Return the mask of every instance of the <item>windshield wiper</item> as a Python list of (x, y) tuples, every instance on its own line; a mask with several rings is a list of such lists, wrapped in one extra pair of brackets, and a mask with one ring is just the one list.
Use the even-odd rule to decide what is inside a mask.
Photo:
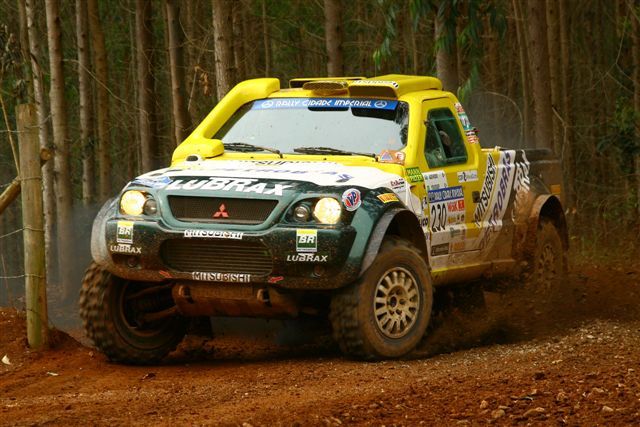
[(344, 150), (328, 147), (297, 147), (299, 148), (294, 148), (294, 152), (298, 153), (307, 154), (319, 154), (348, 155), (357, 155), (371, 157), (376, 158), (376, 155), (372, 153), (363, 153)]
[(284, 158), (282, 154), (279, 150), (273, 148), (260, 146), (252, 144), (241, 142), (230, 142), (228, 143), (223, 143), (224, 147), (232, 151), (245, 152), (261, 151), (265, 151), (277, 154), (280, 158)]

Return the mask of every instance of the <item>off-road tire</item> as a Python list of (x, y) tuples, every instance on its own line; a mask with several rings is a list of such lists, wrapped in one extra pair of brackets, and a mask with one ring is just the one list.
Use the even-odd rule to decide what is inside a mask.
[(546, 218), (540, 218), (539, 224), (537, 230), (535, 247), (526, 274), (525, 281), (525, 291), (532, 297), (539, 301), (550, 302), (555, 302), (559, 297), (561, 293), (565, 270), (565, 255), (561, 237), (558, 230), (552, 221)]
[(123, 313), (124, 293), (128, 285), (135, 282), (129, 282), (113, 275), (93, 262), (87, 270), (84, 276), (80, 295), (80, 314), (87, 336), (93, 341), (94, 345), (112, 361), (122, 363), (140, 365), (155, 364), (176, 348), (186, 333), (187, 321), (182, 317), (174, 317), (166, 319), (158, 323), (157, 327), (144, 330), (132, 327)]
[[(388, 236), (383, 242), (378, 254), (372, 264), (358, 281), (337, 291), (332, 298), (329, 317), (332, 325), (334, 338), (338, 343), (343, 353), (351, 357), (370, 360), (402, 357), (412, 351), (419, 343), (426, 331), (430, 318), (433, 299), (432, 283), (428, 267), (420, 253), (410, 242), (395, 236)], [(385, 277), (391, 277), (394, 271), (399, 274), (408, 273), (404, 278), (405, 287), (408, 279), (411, 290), (411, 304), (416, 305), (415, 320), (406, 329), (403, 335), (398, 337), (389, 337), (390, 331), (384, 332), (376, 313), (376, 295), (380, 296), (380, 287)], [(387, 301), (387, 305), (382, 305), (377, 310), (390, 306)], [(393, 288), (389, 288), (387, 295), (391, 295)]]

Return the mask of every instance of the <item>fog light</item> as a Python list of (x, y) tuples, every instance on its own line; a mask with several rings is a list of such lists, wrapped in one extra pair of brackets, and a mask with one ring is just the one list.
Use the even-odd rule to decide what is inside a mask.
[(145, 201), (143, 210), (146, 215), (153, 215), (157, 214), (158, 210), (157, 202), (154, 199), (150, 198)]
[(139, 265), (139, 258), (135, 256), (132, 256), (127, 258), (127, 266), (130, 268), (137, 268)]
[(311, 215), (311, 211), (309, 207), (308, 206), (304, 204), (299, 204), (294, 210), (294, 219), (299, 222), (305, 222), (309, 221)]

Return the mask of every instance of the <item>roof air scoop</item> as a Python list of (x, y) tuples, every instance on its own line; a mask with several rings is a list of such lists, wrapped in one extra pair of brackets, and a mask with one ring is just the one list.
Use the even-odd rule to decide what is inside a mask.
[(321, 80), (317, 81), (311, 81), (303, 83), (303, 89), (312, 91), (322, 96), (327, 95), (331, 95), (347, 93), (348, 89), (348, 82), (344, 80), (328, 80), (324, 81)]

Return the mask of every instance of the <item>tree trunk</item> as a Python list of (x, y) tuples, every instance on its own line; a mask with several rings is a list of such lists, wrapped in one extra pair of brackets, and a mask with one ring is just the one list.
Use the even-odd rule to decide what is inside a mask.
[(271, 73), (271, 45), (268, 18), (266, 8), (266, 0), (262, 0), (261, 6), (262, 10), (262, 16), (263, 38), (265, 73), (265, 77), (270, 77)]
[(235, 71), (233, 51), (232, 10), (232, 0), (212, 0), (213, 14), (213, 24), (215, 43), (215, 59), (216, 81), (217, 96), (218, 100), (222, 99), (232, 87), (234, 83), (234, 77)]
[(153, 48), (151, 20), (152, 14), (152, 0), (136, 0), (136, 51), (138, 98), (138, 124), (140, 135), (140, 147), (141, 169), (145, 172), (156, 169), (160, 166), (160, 149), (155, 126), (155, 93), (153, 76), (151, 71), (153, 66)]
[[(32, 71), (34, 99), (36, 104), (39, 126), (39, 140), (41, 149), (52, 149), (48, 124), (48, 113), (46, 105), (42, 69), (37, 59), (41, 57), (39, 49), (41, 37), (38, 31), (36, 21), (36, 11), (34, 7), (34, 0), (25, 0), (25, 7), (27, 18), (27, 22), (30, 62)], [(55, 232), (56, 215), (54, 185), (54, 160), (46, 162), (43, 168), (43, 183), (45, 227), (45, 248), (48, 270), (47, 274), (51, 281), (55, 281), (57, 270), (53, 255), (56, 249)]]
[(198, 3), (188, 1), (184, 3), (186, 19), (185, 34), (187, 50), (186, 71), (186, 87), (189, 94), (187, 103), (187, 107), (191, 118), (192, 123), (197, 120), (196, 104), (194, 100), (198, 75), (195, 71), (199, 65), (199, 59), (196, 50), (196, 44), (199, 39), (199, 32), (196, 26), (196, 18)]
[(488, 48), (486, 60), (489, 75), (485, 81), (486, 86), (493, 94), (489, 94), (489, 103), (491, 110), (495, 140), (493, 144), (503, 146), (503, 139), (501, 122), (502, 118), (500, 106), (502, 102), (498, 96), (502, 89), (500, 77), (502, 76), (500, 69), (500, 52), (501, 52), (498, 33), (492, 29), (488, 17), (485, 22), (486, 34), (488, 41)]
[(569, 36), (571, 29), (567, 9), (568, 5), (567, 0), (560, 0), (558, 10), (560, 27), (559, 31), (560, 35), (560, 58), (561, 100), (561, 109), (564, 122), (563, 126), (562, 145), (562, 151), (563, 169), (565, 177), (565, 205), (569, 208), (575, 207), (575, 179), (576, 181), (573, 139), (573, 107), (572, 109), (570, 86), (571, 78), (570, 59), (571, 51), (569, 43)]
[(455, 31), (455, 22), (451, 23), (448, 14), (452, 13), (451, 7), (453, 7), (448, 0), (443, 0), (446, 4), (442, 3), (435, 19), (435, 37), (436, 45), (441, 46), (437, 49), (436, 56), (436, 73), (438, 77), (442, 82), (444, 90), (456, 93), (459, 86), (457, 63), (457, 55)]
[(191, 127), (191, 120), (187, 106), (185, 86), (185, 78), (184, 55), (183, 50), (184, 36), (180, 20), (180, 10), (176, 0), (166, 0), (166, 7), (167, 23), (169, 43), (169, 52), (172, 95), (172, 101), (174, 124), (174, 130), (176, 142), (178, 145), (187, 137)]
[(525, 144), (529, 145), (531, 144), (533, 128), (531, 106), (530, 83), (530, 71), (528, 55), (527, 38), (524, 28), (524, 16), (520, 1), (522, 0), (512, 0), (514, 12), (517, 38), (519, 50), (520, 76), (521, 82), (523, 103), (523, 128), (522, 132)]
[(26, 6), (24, 0), (18, 0), (17, 3), (18, 7), (19, 23), (20, 47), (24, 72), (23, 77), (26, 83), (28, 101), (27, 99), (26, 103), (32, 103), (34, 97), (32, 79), (32, 74), (30, 66), (29, 44), (28, 29), (26, 11)]
[(244, 5), (242, 1), (235, 1), (233, 4), (232, 16), (233, 22), (233, 40), (234, 62), (236, 73), (236, 81), (243, 81), (246, 77), (246, 59), (244, 47), (244, 39), (246, 35), (243, 30)]
[[(629, 14), (632, 25), (632, 50), (633, 72), (634, 92), (633, 103), (636, 116), (635, 128), (636, 142), (640, 140), (640, 26), (637, 10), (638, 12), (637, 2), (632, 2), (630, 6), (633, 12)], [(640, 215), (640, 154), (636, 153), (634, 161), (636, 182), (636, 206), (639, 217)]]
[(90, 205), (94, 199), (94, 173), (93, 136), (93, 114), (92, 95), (89, 70), (90, 70), (90, 56), (87, 29), (87, 19), (86, 2), (83, 0), (76, 0), (76, 33), (78, 56), (79, 102), (80, 132), (80, 139), (82, 150), (82, 201), (85, 206)]
[(341, 0), (324, 0), (325, 34), (326, 47), (328, 60), (327, 65), (328, 76), (340, 76), (344, 75), (343, 53), (342, 14), (342, 5)]
[[(560, 86), (560, 73), (559, 52), (561, 47), (559, 29), (558, 0), (546, 0), (546, 7), (547, 32), (548, 50), (548, 54), (550, 78), (551, 98), (552, 107), (559, 112), (561, 87)], [(553, 148), (556, 154), (561, 154), (562, 150), (562, 124), (560, 120), (556, 115), (552, 113), (553, 135)]]
[(96, 0), (87, 0), (89, 26), (94, 57), (94, 67), (96, 80), (97, 105), (96, 103), (98, 140), (97, 149), (98, 157), (98, 198), (101, 203), (111, 196), (111, 169), (109, 127), (109, 108), (108, 75), (107, 63), (104, 34), (101, 26), (98, 8)]
[(527, 25), (529, 62), (531, 66), (531, 77), (535, 116), (535, 147), (540, 148), (548, 148), (553, 149), (553, 122), (551, 98), (551, 86), (549, 82), (550, 77), (546, 25), (545, 3), (538, 0), (527, 0)]
[(54, 147), (54, 184), (56, 196), (58, 248), (58, 267), (65, 301), (70, 298), (73, 281), (73, 263), (69, 261), (73, 250), (72, 207), (73, 202), (72, 197), (70, 153), (70, 144), (68, 136), (65, 95), (65, 86), (63, 70), (63, 59), (61, 37), (61, 30), (58, 0), (45, 0), (51, 82), (50, 97)]

